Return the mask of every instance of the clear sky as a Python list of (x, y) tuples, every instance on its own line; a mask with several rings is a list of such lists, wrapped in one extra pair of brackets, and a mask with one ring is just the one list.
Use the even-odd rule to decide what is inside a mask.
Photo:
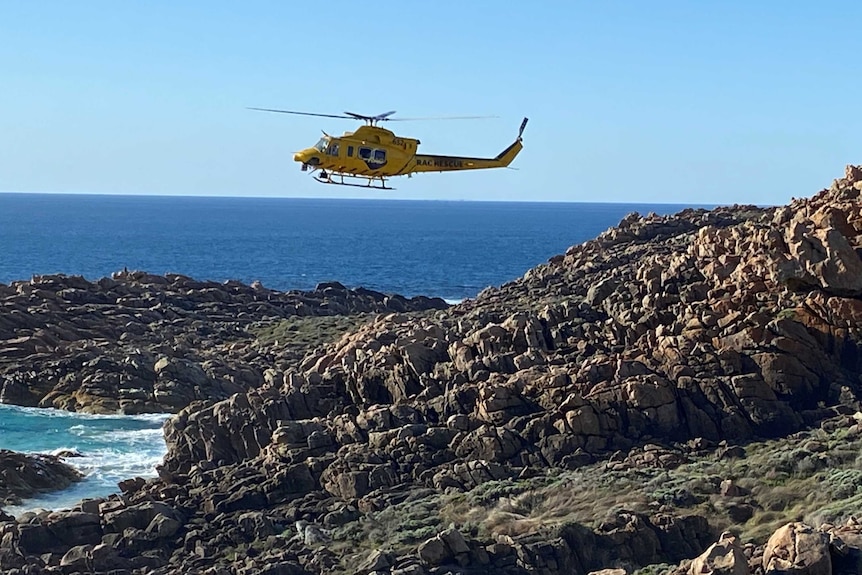
[[(843, 174), (845, 163), (862, 163), (862, 69), (858, 36), (862, 3), (854, 1), (751, 0), (561, 1), (440, 0), (194, 1), (0, 0), (0, 190), (140, 194), (635, 202), (705, 204), (779, 204), (815, 193)], [(357, 127), (356, 121), (259, 113), (246, 107), (281, 108), (338, 114), (347, 110), (370, 115), (396, 109), (400, 116), (497, 115), (491, 120), (385, 123), (399, 134), (421, 139), (420, 152), (494, 156), (514, 139), (522, 116), (530, 117), (516, 169), (423, 175), (393, 180), (396, 191), (381, 192), (316, 184), (292, 159), (293, 152), (316, 142), (322, 129), (337, 134)]]

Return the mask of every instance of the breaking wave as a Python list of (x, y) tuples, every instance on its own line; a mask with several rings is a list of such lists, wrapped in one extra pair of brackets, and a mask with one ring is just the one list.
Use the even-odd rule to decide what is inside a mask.
[(83, 480), (63, 490), (45, 494), (23, 501), (21, 505), (5, 507), (5, 511), (14, 515), (37, 509), (63, 509), (72, 507), (82, 499), (102, 497), (119, 492), (118, 482), (133, 477), (151, 478), (156, 475), (155, 466), (161, 462), (166, 452), (162, 426), (169, 415), (163, 414), (133, 415), (96, 415), (75, 413), (52, 409), (28, 408), (0, 404), (0, 448), (26, 453), (47, 453), (63, 456), (65, 462), (82, 472), (85, 476)]

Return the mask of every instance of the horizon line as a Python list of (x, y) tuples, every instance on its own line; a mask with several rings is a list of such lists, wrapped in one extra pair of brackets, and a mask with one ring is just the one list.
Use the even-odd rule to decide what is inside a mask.
[[(364, 197), (322, 196), (286, 196), (264, 195), (208, 194), (133, 193), (107, 192), (53, 191), (34, 191), (0, 190), (0, 195), (38, 195), (61, 196), (92, 196), (125, 197), (192, 198), (259, 199), (302, 200), (347, 200), (370, 201), (435, 202), (464, 203), (493, 203), (569, 204), (645, 205), (654, 206), (660, 205), (675, 206), (717, 207), (732, 204), (708, 203), (691, 204), (678, 202), (658, 201), (599, 201), (577, 200), (503, 199), (485, 199), (477, 198), (467, 199), (383, 197), (379, 198)], [(770, 207), (774, 204), (763, 204), (763, 207)]]

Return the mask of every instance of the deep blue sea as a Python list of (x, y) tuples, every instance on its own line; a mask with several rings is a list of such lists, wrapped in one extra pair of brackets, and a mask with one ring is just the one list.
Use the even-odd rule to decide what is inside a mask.
[(470, 298), (489, 285), (498, 285), (522, 275), (528, 269), (618, 223), (629, 211), (674, 213), (686, 206), (583, 203), (535, 203), (303, 199), (66, 195), (54, 194), (0, 194), (0, 283), (30, 278), (33, 274), (66, 273), (97, 279), (126, 267), (158, 274), (179, 273), (203, 280), (237, 279), (249, 283), (257, 279), (271, 289), (312, 289), (318, 282), (336, 280), (350, 287), (358, 286), (410, 296), (419, 294), (454, 299)]
[[(713, 207), (697, 205), (582, 203), (532, 203), (315, 199), (126, 196), (0, 193), (0, 284), (29, 279), (35, 274), (65, 273), (95, 280), (125, 268), (159, 274), (178, 273), (202, 280), (260, 282), (266, 287), (282, 290), (313, 288), (318, 282), (336, 280), (350, 287), (361, 287), (408, 296), (425, 295), (456, 301), (475, 296), (480, 290), (518, 278), (529, 269), (615, 225), (629, 212), (671, 214), (687, 207)], [(153, 467), (166, 451), (160, 433), (161, 418), (103, 417), (64, 414), (54, 411), (1, 407), (0, 412), (0, 448), (29, 452), (47, 452), (62, 448), (76, 448), (86, 457), (67, 460), (88, 474), (88, 480), (66, 492), (31, 500), (13, 512), (36, 508), (62, 508), (84, 497), (103, 496), (116, 491), (116, 482), (125, 477), (154, 475)]]

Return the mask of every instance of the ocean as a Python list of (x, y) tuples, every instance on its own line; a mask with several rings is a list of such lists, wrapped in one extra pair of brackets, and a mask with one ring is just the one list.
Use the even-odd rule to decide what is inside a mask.
[[(630, 212), (672, 214), (686, 207), (713, 207), (703, 205), (430, 201), (37, 194), (0, 194), (0, 284), (29, 279), (36, 274), (65, 273), (95, 280), (125, 268), (158, 274), (179, 273), (201, 280), (260, 282), (266, 287), (279, 290), (312, 289), (320, 282), (336, 280), (351, 288), (360, 287), (407, 296), (437, 296), (453, 302), (476, 296), (482, 289), (518, 278), (529, 269), (619, 223)], [(118, 491), (117, 481), (134, 476), (150, 477), (166, 451), (160, 428), (165, 417), (97, 416), (0, 406), (0, 448), (26, 452), (49, 452), (59, 449), (77, 449), (84, 457), (66, 460), (86, 473), (87, 479), (67, 490), (28, 500), (8, 512), (66, 508), (82, 498), (104, 496)]]

